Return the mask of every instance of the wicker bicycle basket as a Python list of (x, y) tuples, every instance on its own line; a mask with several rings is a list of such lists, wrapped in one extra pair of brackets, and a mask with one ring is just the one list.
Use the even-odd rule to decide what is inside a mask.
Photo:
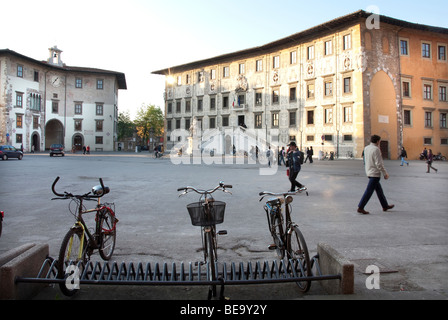
[(210, 206), (210, 213), (208, 217), (206, 215), (206, 211), (203, 202), (197, 202), (188, 204), (187, 207), (191, 219), (192, 225), (197, 226), (210, 226), (223, 223), (224, 219), (224, 215), (226, 203), (221, 201), (214, 201)]

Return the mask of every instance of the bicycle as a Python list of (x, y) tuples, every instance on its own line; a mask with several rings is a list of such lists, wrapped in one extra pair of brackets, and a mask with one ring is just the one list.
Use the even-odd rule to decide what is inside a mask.
[[(292, 196), (305, 191), (308, 196), (307, 188), (302, 188), (295, 192), (276, 193), (264, 191), (259, 193), (261, 197), (259, 201), (262, 201), (265, 196), (274, 196), (266, 200), (264, 207), (268, 222), (269, 230), (274, 241), (269, 247), (270, 250), (276, 250), (277, 254), (280, 259), (284, 259), (286, 253), (286, 258), (291, 261), (298, 275), (308, 277), (312, 275), (310, 259), (308, 249), (303, 235), (299, 228), (298, 224), (292, 221), (291, 216), (291, 202), (294, 200)], [(310, 289), (311, 283), (310, 280), (296, 282), (301, 292), (306, 292)], [(282, 203), (285, 207), (285, 220), (282, 213)]]
[[(215, 281), (217, 278), (217, 268), (216, 264), (218, 259), (217, 248), (218, 248), (217, 235), (226, 235), (228, 231), (224, 230), (216, 232), (216, 224), (221, 224), (224, 220), (224, 215), (226, 203), (221, 201), (215, 201), (211, 194), (218, 190), (231, 194), (231, 192), (225, 189), (233, 187), (230, 185), (226, 185), (221, 181), (215, 188), (207, 190), (198, 189), (190, 186), (180, 188), (176, 191), (183, 191), (178, 197), (185, 195), (190, 191), (193, 191), (201, 195), (198, 202), (191, 203), (186, 206), (190, 216), (192, 225), (201, 227), (201, 231), (202, 247), (205, 261), (200, 264), (207, 264), (209, 272), (208, 275), (210, 281)], [(216, 285), (214, 284), (209, 287), (208, 298), (210, 300), (212, 296), (216, 298)]]
[(2, 227), (4, 216), (4, 211), (0, 211), (0, 236), (1, 238), (2, 231)]
[[(66, 234), (63, 240), (60, 248), (58, 260), (56, 264), (58, 272), (58, 279), (66, 279), (69, 275), (69, 266), (74, 265), (81, 270), (86, 264), (95, 250), (98, 250), (100, 255), (103, 260), (110, 260), (115, 247), (116, 237), (116, 225), (118, 221), (115, 215), (113, 203), (101, 203), (101, 197), (110, 192), (110, 188), (104, 186), (102, 179), (99, 179), (100, 185), (94, 186), (91, 192), (81, 195), (75, 195), (69, 192), (59, 193), (54, 189), (60, 177), (57, 177), (52, 185), (52, 191), (59, 198), (52, 198), (53, 201), (59, 199), (63, 200), (70, 199), (69, 210), (76, 220), (75, 223)], [(96, 226), (93, 234), (89, 230), (83, 218), (83, 214), (95, 212), (95, 218)], [(65, 283), (60, 282), (59, 285), (62, 292), (67, 296), (71, 296), (79, 290), (79, 287), (73, 286), (67, 287)], [(86, 209), (83, 203), (90, 200), (97, 201), (96, 207), (92, 209)], [(76, 208), (73, 212), (70, 206), (73, 202)]]

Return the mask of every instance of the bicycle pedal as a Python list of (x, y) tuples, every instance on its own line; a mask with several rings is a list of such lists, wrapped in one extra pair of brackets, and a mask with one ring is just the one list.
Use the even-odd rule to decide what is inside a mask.
[(272, 244), (268, 246), (268, 249), (271, 250), (276, 250), (277, 249), (277, 245), (273, 244)]
[(227, 235), (227, 230), (221, 230), (216, 233), (219, 235)]

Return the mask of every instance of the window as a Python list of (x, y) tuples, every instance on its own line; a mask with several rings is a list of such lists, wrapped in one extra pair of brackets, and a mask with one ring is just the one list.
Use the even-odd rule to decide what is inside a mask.
[(295, 111), (290, 111), (289, 114), (289, 126), (292, 127), (296, 126), (296, 118), (297, 112)]
[(167, 131), (171, 131), (172, 129), (172, 120), (170, 119), (168, 120), (167, 121)]
[(254, 120), (255, 128), (259, 129), (262, 128), (262, 114), (260, 113), (256, 114), (254, 114)]
[(290, 54), (290, 64), (296, 64), (297, 62), (297, 51), (291, 51)]
[(175, 122), (175, 127), (176, 125), (175, 129), (180, 129), (181, 127), (181, 119), (176, 119)]
[(229, 116), (223, 116), (222, 119), (222, 126), (225, 127), (229, 126)]
[(103, 90), (104, 86), (104, 82), (103, 79), (98, 79), (97, 82), (97, 90)]
[(347, 34), (349, 35), (344, 35), (343, 38), (343, 50), (346, 50), (351, 49), (351, 34)]
[(344, 114), (344, 123), (353, 123), (352, 106), (347, 106), (343, 108)]
[(52, 101), (52, 113), (57, 114), (58, 112), (58, 101)]
[(34, 71), (34, 80), (35, 82), (39, 82), (39, 72), (38, 71)]
[(191, 84), (191, 78), (190, 74), (187, 74), (186, 77), (186, 84)]
[(307, 84), (307, 98), (309, 99), (313, 99), (315, 96), (315, 87), (314, 83), (311, 83)]
[(211, 69), (210, 72), (210, 78), (213, 80), (217, 79), (216, 78), (216, 71), (215, 69)]
[(255, 93), (255, 105), (257, 106), (261, 106), (262, 104), (262, 90), (256, 90)]
[(263, 70), (263, 64), (261, 58), (260, 60), (256, 60), (256, 72), (262, 72)]
[(277, 88), (278, 89), (273, 89), (272, 94), (272, 104), (278, 104), (279, 102), (279, 98), (280, 94), (279, 93), (279, 89)]
[(425, 127), (428, 128), (432, 128), (432, 112), (426, 111), (425, 114)]
[(333, 109), (331, 108), (327, 108), (323, 110), (325, 110), (325, 119), (324, 117), (325, 124), (332, 124), (333, 122)]
[(307, 47), (307, 59), (310, 60), (314, 59), (314, 46), (311, 46)]
[(200, 83), (204, 82), (204, 71), (199, 71), (198, 74), (198, 82)]
[(23, 143), (23, 135), (21, 134), (16, 134), (16, 143)]
[(346, 141), (353, 141), (353, 136), (350, 134), (345, 134), (347, 135), (343, 135), (343, 139), (344, 143)]
[(191, 120), (188, 118), (186, 119), (185, 120), (185, 129), (188, 130), (190, 129), (190, 124)]
[(74, 122), (74, 127), (75, 131), (82, 131), (82, 120), (80, 119), (75, 119)]
[(172, 113), (172, 102), (168, 102), (167, 105), (167, 113)]
[(280, 56), (274, 56), (273, 59), (273, 69), (278, 69), (280, 66)]
[(424, 90), (423, 94), (423, 98), (426, 100), (432, 100), (432, 85), (428, 84), (424, 84), (424, 86), (423, 90)]
[(95, 139), (95, 144), (103, 144), (103, 137), (101, 136), (96, 136)]
[(432, 138), (430, 137), (426, 137), (422, 138), (424, 139), (424, 145), (432, 145)]
[(191, 112), (191, 100), (186, 100), (185, 105), (185, 112)]
[(447, 49), (446, 45), (439, 45), (438, 48), (438, 60), (441, 61), (445, 61), (447, 60), (446, 53)]
[(176, 102), (176, 113), (181, 113), (181, 102), (182, 101), (178, 100)]
[(17, 77), (19, 77), (23, 78), (23, 66), (21, 65), (17, 65)]
[(213, 117), (209, 119), (209, 128), (212, 129), (216, 128), (216, 119), (217, 118)]
[(351, 77), (347, 77), (343, 79), (344, 83), (344, 93), (351, 93)]
[(75, 81), (75, 88), (82, 88), (82, 78), (76, 78)]
[(37, 116), (33, 116), (33, 129), (38, 129), (39, 127), (39, 117)]
[(95, 120), (96, 124), (96, 132), (102, 132), (103, 130), (103, 120)]
[(431, 58), (431, 45), (428, 43), (422, 43), (422, 57), (425, 58)]
[(23, 106), (23, 93), (19, 92), (16, 92), (16, 107), (22, 108)]
[(332, 81), (328, 80), (327, 82), (326, 80), (324, 84), (325, 96), (331, 96), (333, 94), (333, 90)]
[(22, 128), (23, 126), (23, 115), (19, 114), (16, 114), (16, 128)]
[(445, 86), (439, 86), (439, 101), (443, 102), (447, 102), (447, 87)]
[(331, 55), (332, 53), (332, 40), (328, 40), (330, 41), (325, 41), (324, 51), (324, 55)]
[(198, 112), (202, 112), (203, 110), (203, 98), (198, 98), (197, 103), (197, 110)]
[(182, 76), (178, 75), (180, 76), (177, 76), (177, 85), (180, 86), (182, 85)]
[(272, 113), (272, 126), (270, 127), (274, 128), (278, 128), (279, 126), (279, 113), (275, 112), (276, 113)]
[(446, 129), (448, 128), (447, 125), (447, 114), (446, 112), (442, 112), (441, 114), (440, 112), (440, 128), (442, 129)]
[(411, 96), (411, 85), (409, 81), (403, 81), (402, 84), (402, 96), (408, 98), (412, 97)]
[(97, 104), (96, 107), (96, 115), (103, 115), (103, 105), (101, 104)]
[(78, 115), (82, 115), (82, 103), (75, 103), (75, 108), (74, 113)]
[(238, 105), (239, 106), (241, 106), (245, 104), (245, 94), (239, 94), (238, 97), (238, 101), (237, 99)]
[(307, 124), (309, 125), (313, 125), (314, 123), (314, 110), (308, 110), (307, 113)]
[(245, 65), (244, 63), (240, 63), (239, 66), (239, 72), (240, 76), (241, 74), (245, 74)]
[(400, 54), (406, 56), (408, 56), (409, 55), (408, 42), (407, 40), (400, 40)]
[(296, 101), (297, 99), (297, 93), (296, 95), (297, 88), (295, 87), (290, 87), (290, 95), (289, 100), (292, 101)]
[(216, 98), (217, 97), (213, 96), (211, 97), (210, 98), (210, 110), (215, 110), (216, 108)]
[(412, 120), (411, 116), (412, 116), (411, 110), (403, 110), (403, 117), (404, 125), (407, 126), (411, 126), (412, 124)]
[(222, 98), (222, 108), (229, 108), (229, 97), (228, 95), (224, 95)]
[(227, 78), (230, 77), (230, 70), (228, 66), (224, 66), (226, 67), (223, 67), (223, 78)]

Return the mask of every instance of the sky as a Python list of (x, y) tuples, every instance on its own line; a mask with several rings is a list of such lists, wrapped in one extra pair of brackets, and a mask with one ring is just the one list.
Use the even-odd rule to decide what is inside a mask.
[(355, 0), (321, 1), (284, 0), (89, 0), (0, 0), (0, 11), (2, 15), (2, 32), (0, 36), (0, 49), (9, 49), (37, 60), (46, 60), (49, 56), (48, 48), (55, 46), (62, 50), (62, 61), (69, 66), (98, 68), (126, 73), (127, 90), (119, 90), (119, 112), (128, 111), (134, 119), (137, 111), (143, 105), (155, 105), (163, 110), (164, 76), (150, 74), (155, 71), (228, 53), (263, 45), (359, 10), (369, 11), (410, 22), (448, 28), (448, 0)]

